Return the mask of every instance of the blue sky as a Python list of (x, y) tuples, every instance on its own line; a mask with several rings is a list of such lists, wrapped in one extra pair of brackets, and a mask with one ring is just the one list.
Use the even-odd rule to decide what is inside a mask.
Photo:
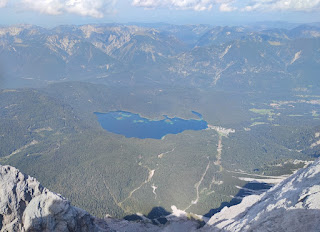
[(283, 21), (303, 23), (308, 22), (320, 22), (320, 0), (0, 0), (0, 24), (5, 25), (26, 23), (49, 27), (64, 24), (110, 23), (115, 22), (121, 23), (134, 22), (164, 22), (178, 24), (198, 24), (200, 23), (218, 25), (233, 25), (263, 21)]

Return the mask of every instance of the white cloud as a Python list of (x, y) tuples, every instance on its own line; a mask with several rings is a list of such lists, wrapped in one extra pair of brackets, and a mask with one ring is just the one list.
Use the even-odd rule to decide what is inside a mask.
[(6, 0), (0, 0), (0, 8), (2, 8), (6, 6), (8, 1)]
[(22, 0), (22, 3), (25, 4), (26, 8), (32, 9), (32, 10), (41, 12), (42, 13), (54, 15), (57, 15), (62, 13), (63, 5), (59, 0)]
[(85, 16), (89, 16), (99, 18), (103, 17), (110, 7), (115, 4), (115, 0), (21, 0), (25, 7), (25, 8), (40, 12), (45, 14), (56, 15), (64, 13), (71, 13), (80, 15)]
[(213, 0), (133, 0), (132, 3), (133, 7), (134, 6), (149, 8), (154, 8), (161, 7), (177, 9), (182, 10), (192, 10), (199, 11), (210, 10), (217, 1)]
[(286, 11), (307, 11), (320, 10), (320, 0), (252, 0), (251, 3), (244, 7), (243, 10), (248, 11), (260, 10), (275, 11), (281, 10)]
[(152, 9), (161, 7), (164, 8), (168, 8), (180, 10), (193, 10), (198, 11), (211, 10), (215, 5), (219, 6), (219, 10), (224, 12), (228, 12), (236, 10), (237, 8), (233, 6), (233, 3), (237, 0), (133, 0), (132, 3), (133, 6), (148, 8)]
[[(161, 5), (161, 1), (157, 0), (133, 0), (132, 4), (133, 6), (137, 6), (149, 8), (153, 8), (157, 7)], [(162, 5), (164, 5), (163, 3)]]
[(85, 16), (90, 16), (99, 18), (103, 17), (104, 13), (102, 10), (105, 6), (105, 1), (97, 0), (70, 0), (66, 2), (66, 11), (68, 12), (77, 14)]
[[(215, 7), (222, 12), (243, 11), (303, 11), (307, 12), (312, 11), (320, 11), (320, 0), (125, 0), (130, 1), (133, 6), (152, 9), (159, 8), (164, 8), (180, 10), (208, 11)], [(32, 10), (45, 14), (56, 15), (67, 13), (76, 14), (83, 16), (87, 16), (101, 18), (115, 10), (115, 5), (117, 1), (125, 1), (123, 0), (16, 0), (12, 1), (6, 0), (0, 0), (0, 8), (3, 8), (7, 6), (9, 2), (14, 7)]]
[(276, 11), (280, 10), (285, 11), (309, 11), (320, 10), (320, 0), (132, 0), (132, 5), (134, 6), (154, 9), (155, 8), (165, 8), (183, 10), (193, 10), (198, 11), (209, 10), (215, 6), (217, 6), (221, 12), (229, 12), (237, 10), (248, 11), (260, 10), (267, 11)]
[(228, 3), (222, 3), (219, 8), (220, 11), (223, 12), (230, 12), (236, 10), (237, 8), (232, 6)]

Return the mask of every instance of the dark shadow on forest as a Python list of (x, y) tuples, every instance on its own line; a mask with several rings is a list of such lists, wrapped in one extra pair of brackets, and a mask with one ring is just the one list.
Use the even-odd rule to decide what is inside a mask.
[[(178, 221), (176, 216), (169, 214), (172, 214), (170, 212), (166, 211), (163, 207), (157, 206), (152, 209), (148, 214), (149, 215), (145, 215), (142, 217), (136, 214), (129, 215), (124, 217), (125, 220), (129, 221), (140, 222), (144, 222), (148, 221), (153, 224), (157, 226), (165, 225), (169, 220), (172, 221)], [(205, 222), (202, 220), (197, 219), (191, 217), (190, 220), (194, 222), (195, 227), (198, 229), (204, 226)], [(168, 216), (170, 215), (170, 218), (167, 219), (167, 215)]]
[[(266, 191), (272, 187), (272, 185), (266, 183), (250, 182), (243, 186), (230, 202), (222, 202), (220, 206), (217, 208), (212, 209), (207, 213), (202, 216), (209, 218), (213, 215), (221, 211), (225, 206), (229, 207), (241, 203), (242, 198), (246, 196), (252, 195), (253, 193), (257, 194), (257, 192), (262, 193)], [(153, 224), (158, 225), (162, 225), (166, 224), (168, 220), (167, 220), (166, 216), (170, 215), (171, 213), (165, 210), (163, 207), (157, 206), (152, 209), (148, 214), (149, 215), (140, 216), (136, 214), (133, 214), (125, 216), (124, 219), (128, 221), (143, 221), (146, 219), (142, 217), (148, 218)]]
[(204, 216), (209, 218), (213, 216), (215, 214), (219, 212), (225, 207), (227, 206), (228, 207), (241, 203), (243, 197), (255, 194), (259, 194), (257, 192), (260, 194), (266, 191), (272, 187), (273, 185), (268, 184), (266, 183), (250, 182), (243, 186), (235, 196), (228, 202), (222, 202), (220, 206), (217, 208), (212, 209), (207, 213), (202, 216)]
[[(166, 224), (168, 220), (167, 221), (166, 216), (170, 215), (170, 212), (166, 211), (163, 207), (157, 206), (159, 207), (154, 207), (145, 217), (149, 219), (150, 219), (151, 222), (156, 225), (162, 224)], [(128, 215), (124, 217), (125, 220), (132, 221), (143, 221), (144, 219), (140, 216), (136, 214), (131, 214), (133, 215)]]

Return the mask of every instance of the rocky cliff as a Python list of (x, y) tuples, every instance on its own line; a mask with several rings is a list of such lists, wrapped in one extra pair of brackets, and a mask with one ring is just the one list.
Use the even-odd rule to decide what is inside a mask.
[(54, 193), (43, 187), (35, 178), (25, 175), (15, 168), (10, 166), (0, 166), (0, 232), (15, 232), (19, 231), (26, 232), (50, 231), (61, 232), (84, 232), (88, 231), (92, 232), (119, 231), (133, 231), (137, 232), (148, 231), (194, 231), (200, 224), (196, 221), (188, 220), (184, 217), (178, 218), (171, 215), (170, 223), (161, 227), (153, 225), (146, 217), (144, 222), (131, 222), (124, 220), (120, 220), (107, 217), (103, 220), (92, 216), (84, 210), (71, 206), (70, 202), (58, 194)]
[[(185, 216), (181, 218), (168, 215), (169, 222), (164, 226), (159, 227), (148, 223), (136, 223), (108, 218), (103, 220), (95, 218), (86, 212), (70, 205), (69, 201), (43, 187), (33, 178), (23, 174), (13, 167), (7, 166), (0, 166), (0, 232), (7, 231), (195, 231), (199, 225), (195, 220), (187, 220)], [(253, 195), (244, 198), (241, 204), (229, 208), (225, 207), (221, 212), (214, 215), (200, 231), (319, 231), (320, 225), (320, 159), (306, 168), (302, 169), (267, 192), (259, 196)]]
[(0, 166), (0, 230), (3, 231), (100, 231), (104, 231), (96, 225), (92, 216), (83, 210), (71, 206), (69, 201), (57, 194), (51, 192), (47, 189), (41, 186), (37, 180), (20, 172), (16, 168), (8, 166)]
[(258, 196), (254, 195), (245, 197), (240, 204), (229, 208), (225, 207), (220, 213), (214, 215), (203, 229), (203, 231), (265, 231), (320, 231), (320, 160), (317, 160), (306, 168), (300, 170), (265, 193)]

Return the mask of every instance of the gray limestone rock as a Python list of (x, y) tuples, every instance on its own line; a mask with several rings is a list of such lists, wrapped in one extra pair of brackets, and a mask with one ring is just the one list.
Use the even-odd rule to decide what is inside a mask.
[(7, 166), (0, 166), (0, 232), (23, 231), (80, 231), (109, 231), (106, 225), (104, 229), (95, 224), (95, 218), (83, 210), (71, 206), (69, 201), (57, 194), (56, 194), (41, 186), (37, 180), (23, 174), (13, 167)]
[(320, 160), (314, 161), (314, 163), (292, 175), (263, 194), (256, 196), (252, 195), (244, 198), (240, 204), (229, 208), (225, 207), (221, 212), (214, 215), (203, 229), (203, 231), (262, 231), (284, 231), (297, 232), (304, 231), (308, 232), (315, 231), (320, 231)]

